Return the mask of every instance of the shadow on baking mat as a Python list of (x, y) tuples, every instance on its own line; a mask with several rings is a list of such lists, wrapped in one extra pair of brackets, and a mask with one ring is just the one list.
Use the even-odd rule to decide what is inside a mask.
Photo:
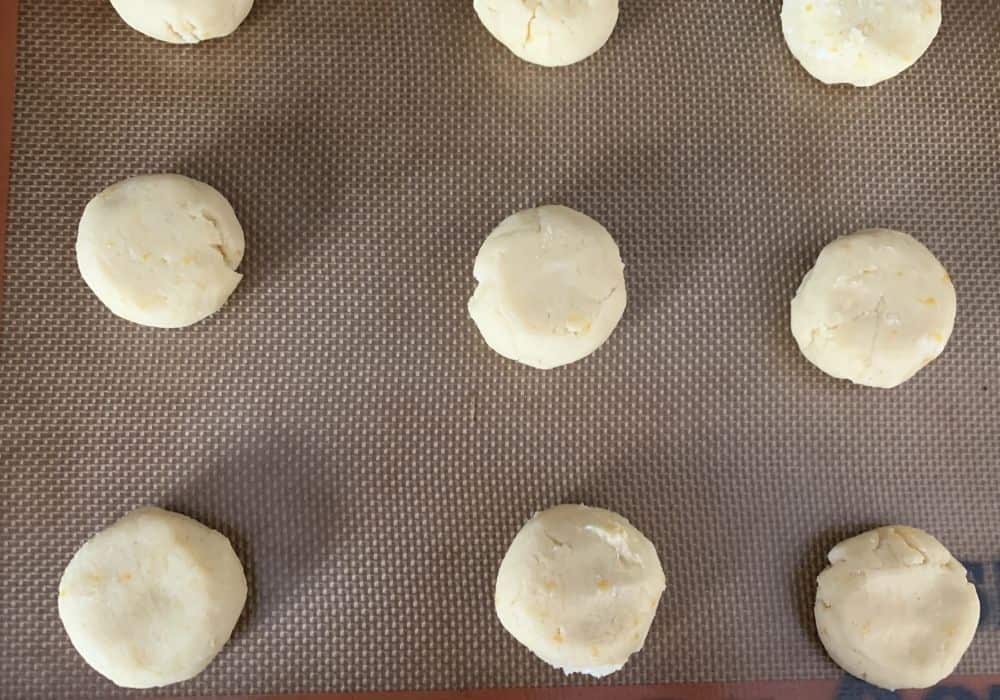
[[(248, 602), (233, 634), (233, 650), (274, 616), (296, 616), (296, 600), (311, 595), (328, 602), (321, 607), (335, 617), (328, 608), (338, 596), (320, 596), (316, 590), (321, 581), (344, 570), (329, 564), (336, 557), (352, 557), (346, 550), (352, 546), (346, 528), (350, 514), (338, 488), (336, 464), (344, 460), (344, 455), (318, 457), (292, 434), (261, 436), (200, 472), (194, 479), (178, 487), (164, 499), (164, 507), (191, 516), (228, 536), (244, 566), (249, 585)], [(330, 463), (329, 469), (316, 469), (317, 463)]]

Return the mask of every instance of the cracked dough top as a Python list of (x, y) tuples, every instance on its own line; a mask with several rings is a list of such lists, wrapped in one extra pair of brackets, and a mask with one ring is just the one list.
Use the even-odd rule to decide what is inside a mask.
[(846, 83), (861, 87), (870, 86), (893, 77), (910, 67), (925, 53), (938, 33), (942, 21), (941, 0), (784, 0), (781, 16), (784, 37), (793, 55), (810, 74), (827, 84)]
[(253, 0), (111, 0), (112, 5), (124, 21), (134, 29), (153, 38), (166, 42), (178, 44), (189, 44), (226, 36), (234, 32), (247, 17), (253, 7)]
[(483, 244), (475, 262), (474, 275), (479, 284), (469, 303), (469, 311), (487, 343), (503, 356), (543, 370), (571, 363), (589, 355), (606, 341), (622, 317), (626, 304), (624, 268), (617, 245), (604, 227), (590, 217), (563, 206), (545, 206), (513, 214), (502, 222)]
[(619, 12), (618, 0), (475, 0), (474, 7), (481, 21), (491, 34), (517, 56), (532, 63), (551, 67), (568, 65), (585, 59), (601, 49), (610, 37), (617, 23)]
[(79, 269), (86, 283), (102, 302), (116, 315), (142, 325), (170, 328), (190, 325), (214, 313), (223, 306), (242, 278), (237, 271), (245, 250), (244, 233), (229, 202), (212, 187), (180, 175), (149, 175), (133, 178), (109, 187), (87, 205), (80, 222), (76, 247)]
[(956, 313), (956, 294), (949, 275), (930, 251), (906, 233), (882, 229), (870, 229), (840, 238), (827, 246), (821, 253), (814, 267), (805, 277), (791, 306), (791, 329), (801, 350), (808, 360), (829, 375), (869, 386), (889, 388), (899, 385), (937, 357), (945, 348), (953, 329)]
[(561, 505), (535, 515), (517, 534), (500, 567), (496, 585), (495, 605), (501, 623), (515, 638), (548, 664), (567, 671), (602, 676), (620, 669), (632, 654), (642, 648), (665, 586), (665, 575), (653, 544), (623, 517), (610, 511), (578, 505)]
[(967, 579), (966, 570), (936, 539), (924, 531), (910, 527), (894, 526), (879, 528), (847, 540), (834, 547), (828, 555), (830, 566), (819, 575), (815, 614), (819, 635), (830, 656), (847, 672), (886, 689), (930, 687), (952, 673), (974, 637), (981, 609), (976, 589)]

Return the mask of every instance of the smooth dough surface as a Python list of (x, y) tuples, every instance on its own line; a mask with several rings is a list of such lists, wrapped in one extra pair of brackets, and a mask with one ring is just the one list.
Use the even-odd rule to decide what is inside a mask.
[(142, 325), (169, 328), (191, 325), (218, 311), (226, 302), (243, 277), (235, 271), (243, 258), (245, 247), (244, 233), (229, 202), (212, 187), (180, 175), (150, 175), (133, 178), (109, 187), (88, 204), (80, 221), (76, 249), (79, 269), (86, 283), (102, 302), (116, 315)]
[(111, 0), (112, 5), (124, 21), (135, 30), (161, 41), (177, 44), (191, 44), (232, 34), (248, 16), (253, 6), (253, 0)]
[(617, 245), (604, 227), (589, 217), (564, 206), (544, 206), (514, 214), (502, 222), (483, 244), (475, 262), (474, 275), (479, 284), (469, 303), (469, 311), (486, 342), (502, 356), (541, 369), (548, 369), (574, 362), (588, 356), (605, 342), (620, 321), (626, 306), (624, 268)]
[(141, 508), (125, 516), (84, 544), (68, 565), (59, 584), (58, 609), (62, 622), (75, 648), (90, 666), (119, 686), (131, 688), (159, 687), (189, 679), (203, 670), (227, 642), (247, 600), (247, 582), (240, 562), (226, 537), (186, 516), (154, 508)]
[(583, 673), (600, 677), (621, 669), (631, 654), (642, 648), (665, 586), (665, 576), (654, 546), (622, 516), (606, 510), (578, 505), (561, 505), (537, 514), (517, 534), (500, 567), (496, 585), (495, 603), (499, 619), (508, 632), (542, 660), (568, 673)]
[(922, 530), (900, 526), (879, 528), (847, 540), (834, 547), (828, 555), (830, 566), (819, 575), (815, 615), (820, 638), (831, 657), (846, 671), (873, 684), (890, 690), (931, 687), (952, 673), (972, 641), (979, 621), (980, 602), (974, 585), (967, 580), (966, 570), (935, 538)]
[(895, 76), (913, 65), (927, 50), (936, 36), (942, 21), (941, 0), (784, 0), (781, 17), (785, 40), (794, 56), (811, 75), (827, 84), (846, 83), (861, 87), (871, 86)]
[(948, 273), (926, 247), (906, 233), (882, 229), (869, 229), (843, 237), (831, 243), (821, 252), (813, 269), (806, 275), (791, 305), (791, 330), (802, 352), (810, 362), (831, 376), (874, 387), (891, 388), (901, 384), (941, 354), (950, 338), (956, 317), (956, 293)]
[(474, 7), (482, 23), (492, 35), (517, 56), (532, 63), (550, 67), (569, 65), (585, 59), (603, 47), (610, 37), (617, 23), (619, 12), (618, 0), (475, 0)]

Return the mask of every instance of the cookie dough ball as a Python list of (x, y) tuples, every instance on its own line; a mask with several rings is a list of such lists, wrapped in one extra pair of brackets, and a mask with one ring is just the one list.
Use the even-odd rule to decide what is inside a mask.
[(888, 689), (931, 687), (952, 673), (971, 643), (979, 621), (980, 605), (974, 585), (967, 580), (965, 568), (933, 537), (922, 530), (894, 525), (877, 529), (839, 543), (828, 555), (830, 566), (819, 576), (815, 616), (820, 637), (828, 653), (844, 670), (875, 685)]
[(913, 65), (927, 50), (936, 36), (942, 21), (941, 0), (784, 0), (781, 16), (784, 38), (794, 56), (811, 75), (825, 83), (847, 83), (861, 87), (871, 86), (895, 76)]
[(170, 328), (190, 325), (218, 311), (226, 302), (243, 277), (235, 271), (243, 257), (245, 248), (244, 233), (229, 202), (212, 187), (180, 175), (151, 175), (133, 178), (109, 187), (88, 204), (80, 221), (76, 250), (79, 269), (87, 285), (114, 314), (141, 325)]
[(618, 0), (475, 0), (474, 7), (481, 21), (491, 34), (516, 55), (526, 61), (548, 67), (563, 66), (582, 61), (601, 49), (610, 37), (617, 23), (619, 11)]
[(111, 0), (111, 4), (125, 22), (134, 29), (155, 39), (176, 44), (191, 44), (232, 34), (247, 17), (253, 7), (253, 0)]
[(561, 505), (537, 514), (517, 534), (500, 567), (496, 585), (495, 601), (498, 618), (510, 634), (545, 662), (566, 672), (604, 676), (622, 668), (631, 655), (642, 648), (665, 586), (665, 576), (654, 546), (622, 516), (606, 510), (578, 505)]
[(956, 313), (956, 294), (949, 275), (929, 250), (906, 233), (882, 229), (870, 229), (843, 237), (828, 245), (821, 253), (814, 267), (805, 277), (791, 306), (791, 329), (799, 347), (808, 360), (829, 375), (872, 387), (891, 388), (904, 382), (937, 357), (944, 349), (953, 330)]
[(240, 562), (225, 536), (185, 516), (152, 507), (135, 510), (86, 542), (69, 563), (59, 584), (58, 613), (75, 648), (92, 668), (119, 686), (130, 688), (158, 687), (187, 680), (203, 670), (227, 642), (240, 615), (247, 596), (247, 582)]
[(604, 343), (620, 321), (626, 305), (624, 270), (618, 247), (606, 229), (588, 216), (562, 206), (544, 206), (514, 214), (502, 222), (484, 243), (475, 262), (474, 275), (479, 284), (469, 303), (469, 311), (486, 342), (502, 356), (541, 369), (548, 369), (574, 362), (589, 355)]

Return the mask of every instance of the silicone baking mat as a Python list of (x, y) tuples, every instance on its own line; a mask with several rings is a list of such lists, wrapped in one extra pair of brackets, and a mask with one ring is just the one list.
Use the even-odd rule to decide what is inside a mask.
[[(482, 29), (468, 0), (261, 0), (235, 36), (191, 48), (162, 45), (127, 28), (105, 0), (24, 0), (19, 11), (15, 113), (0, 346), (0, 525), (0, 620), (0, 680), (12, 697), (91, 698), (124, 695), (87, 668), (71, 647), (56, 615), (56, 582), (73, 552), (91, 534), (138, 505), (153, 503), (189, 514), (229, 535), (248, 570), (252, 595), (231, 642), (204, 674), (159, 695), (409, 690), (589, 684), (546, 668), (502, 630), (492, 610), (492, 585), (501, 556), (518, 528), (536, 509), (563, 502), (584, 502), (623, 512), (658, 546), (669, 584), (644, 650), (602, 685), (838, 678), (810, 622), (815, 578), (835, 541), (872, 526), (903, 521), (932, 531), (968, 564), (985, 602), (982, 629), (960, 668), (962, 674), (1000, 673), (1000, 543), (998, 537), (1000, 230), (1000, 2), (947, 0), (942, 32), (925, 57), (907, 73), (874, 89), (828, 88), (810, 78), (786, 51), (775, 0), (623, 0), (620, 24), (608, 46), (589, 61), (557, 71), (533, 67), (514, 58)], [(85, 202), (105, 186), (134, 174), (166, 171), (205, 180), (230, 197), (247, 231), (246, 278), (224, 311), (186, 331), (136, 327), (110, 315), (85, 287), (74, 265), (75, 228)], [(955, 279), (960, 301), (956, 333), (943, 357), (896, 391), (866, 390), (828, 379), (802, 359), (788, 330), (788, 301), (824, 243), (868, 225), (908, 230), (935, 251)], [(564, 203), (601, 220), (621, 243), (630, 305), (619, 328), (599, 353), (568, 368), (542, 373), (503, 360), (486, 348), (466, 313), (475, 253), (492, 226), (517, 209), (548, 202)]]

